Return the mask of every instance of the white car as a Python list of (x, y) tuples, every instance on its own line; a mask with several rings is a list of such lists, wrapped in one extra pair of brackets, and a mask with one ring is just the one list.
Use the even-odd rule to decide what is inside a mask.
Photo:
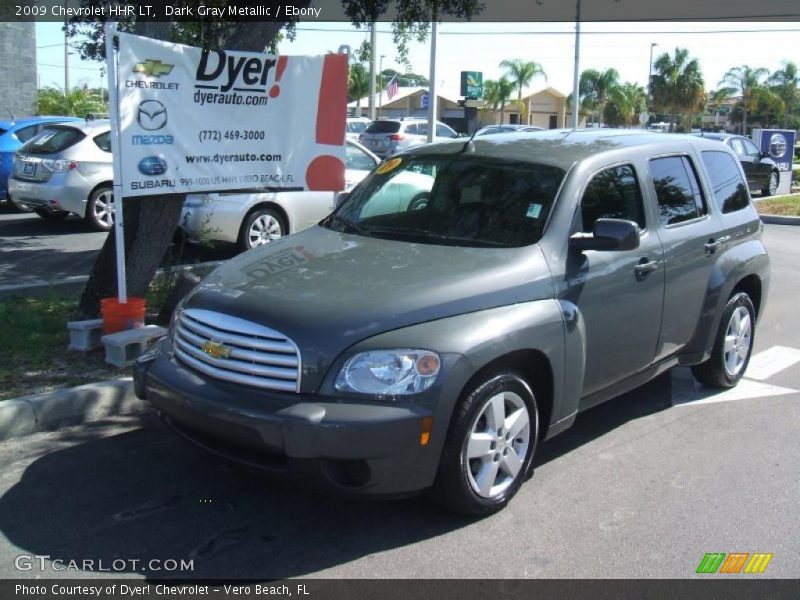
[[(180, 227), (190, 240), (236, 243), (242, 251), (250, 249), (313, 225), (333, 210), (337, 196), (336, 192), (296, 191), (289, 192), (244, 193), (240, 192), (196, 194), (187, 196), (180, 222)], [(359, 144), (348, 140), (346, 144), (346, 170), (345, 175), (346, 191), (358, 183), (380, 162), (379, 158)]]
[(346, 139), (357, 142), (359, 139), (359, 135), (363, 133), (372, 122), (369, 118), (363, 117), (347, 117), (346, 122)]

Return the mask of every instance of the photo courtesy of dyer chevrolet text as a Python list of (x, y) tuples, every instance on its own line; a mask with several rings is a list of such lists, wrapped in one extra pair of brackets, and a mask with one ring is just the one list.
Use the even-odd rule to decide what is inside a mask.
[(198, 584), (183, 585), (151, 584), (136, 585), (124, 584), (96, 585), (58, 584), (38, 585), (16, 584), (15, 589), (15, 596), (32, 596), (38, 598), (45, 597), (49, 594), (53, 596), (72, 596), (103, 597), (110, 596), (121, 597), (148, 597), (152, 594), (159, 596), (170, 596), (189, 597), (208, 596), (227, 597), (261, 595), (270, 596), (311, 596), (305, 584), (290, 585), (284, 584), (275, 584), (231, 585), (213, 586)]

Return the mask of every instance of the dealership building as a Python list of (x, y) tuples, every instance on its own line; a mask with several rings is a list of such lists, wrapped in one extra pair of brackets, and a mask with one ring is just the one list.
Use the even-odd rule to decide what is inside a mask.
[(0, 22), (0, 119), (10, 119), (12, 115), (18, 117), (35, 115), (37, 111), (37, 78), (35, 22)]

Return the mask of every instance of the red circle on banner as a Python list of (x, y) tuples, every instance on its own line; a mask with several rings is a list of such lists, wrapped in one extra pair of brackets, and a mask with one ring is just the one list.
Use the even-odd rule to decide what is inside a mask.
[(345, 164), (337, 157), (329, 155), (321, 155), (312, 160), (307, 169), (306, 174), (306, 183), (309, 190), (314, 191), (340, 191), (344, 189), (345, 185)]

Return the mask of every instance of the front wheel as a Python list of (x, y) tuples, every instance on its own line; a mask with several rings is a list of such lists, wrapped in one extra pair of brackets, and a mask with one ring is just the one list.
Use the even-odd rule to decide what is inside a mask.
[(241, 250), (248, 250), (281, 238), (288, 233), (281, 218), (274, 209), (266, 208), (261, 208), (255, 210), (246, 218), (239, 236), (239, 246)]
[(775, 171), (771, 171), (769, 179), (767, 184), (762, 191), (763, 195), (768, 196), (774, 196), (777, 192), (778, 187), (779, 183), (779, 174)]
[(537, 404), (531, 389), (520, 376), (512, 372), (501, 372), (479, 382), (456, 408), (443, 451), (435, 483), (431, 493), (434, 499), (450, 509), (466, 515), (477, 516), (489, 515), (503, 509), (519, 489), (530, 470), (539, 431)]
[(747, 293), (737, 293), (730, 298), (723, 313), (711, 355), (705, 362), (691, 368), (696, 379), (707, 386), (722, 389), (733, 388), (745, 373), (752, 351), (755, 327), (755, 310)]

